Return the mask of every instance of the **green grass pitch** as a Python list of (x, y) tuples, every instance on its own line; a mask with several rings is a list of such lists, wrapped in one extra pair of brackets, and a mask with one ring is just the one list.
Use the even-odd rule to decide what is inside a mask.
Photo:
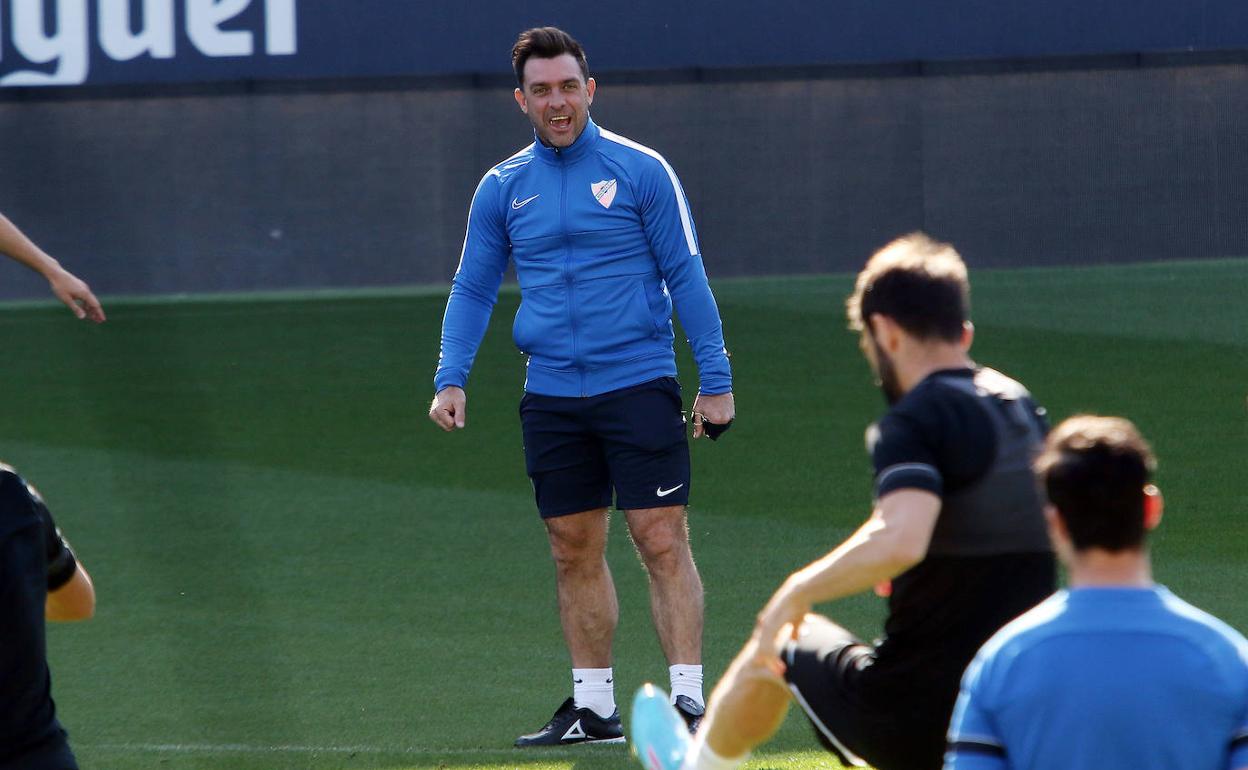
[[(508, 340), (517, 294), (506, 289), (470, 382), (467, 431), (444, 435), (425, 418), (444, 298), (442, 290), (108, 303), (109, 322), (98, 329), (73, 322), (63, 308), (10, 304), (0, 314), (5, 343), (3, 455), (40, 486), (97, 582), (100, 608), (94, 621), (50, 630), (55, 696), (83, 767), (112, 769), (451, 768), (634, 768), (623, 747), (521, 752), (509, 748), (513, 736), (538, 726), (568, 691), (568, 664), (557, 622), (552, 567), (523, 466), (517, 416), (524, 364)], [(1154, 542), (1158, 576), (1181, 595), (1247, 630), (1248, 483), (1243, 475), (1248, 451), (1248, 259), (1175, 264), (976, 272), (973, 276), (977, 359), (1025, 381), (1056, 420), (1080, 411), (1126, 414), (1137, 421), (1160, 454), (1168, 515)], [(722, 442), (696, 444), (691, 533), (707, 590), (706, 665), (713, 681), (746, 636), (754, 614), (783, 576), (837, 544), (868, 512), (871, 482), (861, 435), (884, 407), (842, 317), (849, 276), (718, 281), (715, 285), (734, 361), (739, 424)], [(609, 550), (622, 605), (615, 660), (621, 704), (646, 679), (665, 681), (666, 667), (648, 619), (643, 575), (619, 520)], [(829, 767), (802, 720), (792, 715), (779, 735), (750, 762), (753, 768)], [(868, 637), (880, 629), (881, 600), (865, 595), (824, 609)], [(682, 379), (692, 397), (694, 370), (682, 350)]]

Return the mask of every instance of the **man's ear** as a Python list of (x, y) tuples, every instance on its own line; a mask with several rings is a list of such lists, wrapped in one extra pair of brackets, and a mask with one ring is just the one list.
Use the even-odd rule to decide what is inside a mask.
[(1159, 488), (1151, 484), (1144, 486), (1144, 523), (1146, 531), (1150, 531), (1156, 528), (1161, 522), (1164, 505), (1164, 501)]
[(514, 90), (514, 97), (521, 111), (527, 114), (527, 100), (523, 92), (519, 87)]
[(592, 103), (596, 90), (596, 80), (591, 76), (586, 83), (587, 100), (587, 105)]
[(1068, 543), (1070, 539), (1068, 531), (1065, 524), (1055, 506), (1051, 504), (1045, 504), (1043, 510), (1049, 533), (1055, 549), (1062, 543)]
[(876, 325), (876, 321), (879, 317), (879, 315), (875, 313), (867, 315), (863, 318), (866, 334), (871, 338), (875, 338), (878, 331)]
[(872, 324), (873, 335), (879, 346), (890, 355), (895, 355), (900, 347), (901, 343), (901, 327), (892, 319), (879, 313), (873, 313), (868, 318), (868, 322)]

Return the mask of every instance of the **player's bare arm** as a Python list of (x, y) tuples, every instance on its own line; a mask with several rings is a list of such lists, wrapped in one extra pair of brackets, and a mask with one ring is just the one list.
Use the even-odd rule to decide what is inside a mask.
[(447, 432), (464, 428), (466, 423), (466, 393), (462, 388), (455, 386), (447, 386), (437, 392), (432, 402), (429, 413), (430, 419)]
[(732, 392), (722, 394), (708, 395), (699, 393), (695, 400), (693, 408), (693, 438), (705, 436), (704, 421), (719, 425), (726, 425), (735, 419), (735, 404)]
[(795, 633), (804, 617), (815, 604), (853, 595), (899, 575), (922, 560), (926, 554), (940, 509), (940, 498), (931, 492), (915, 489), (899, 489), (885, 495), (878, 501), (871, 517), (852, 535), (832, 552), (790, 576), (759, 613), (753, 637), (765, 641), (774, 640), (785, 625), (790, 623)]
[(44, 536), (44, 545), (47, 567), (47, 596), (45, 602), (45, 616), (48, 620), (59, 621), (87, 620), (93, 616), (95, 608), (95, 591), (90, 577), (54, 520), (51, 513), (36, 489), (28, 485), (27, 489), (41, 523)]
[(106, 320), (103, 308), (86, 283), (64, 268), (60, 263), (37, 246), (8, 219), (0, 213), (0, 251), (44, 276), (48, 280), (52, 293), (81, 319), (88, 319), (99, 324)]
[(46, 599), (45, 616), (49, 621), (77, 621), (90, 619), (94, 615), (96, 600), (93, 582), (84, 567), (79, 562), (72, 577), (64, 584), (58, 588), (49, 592)]

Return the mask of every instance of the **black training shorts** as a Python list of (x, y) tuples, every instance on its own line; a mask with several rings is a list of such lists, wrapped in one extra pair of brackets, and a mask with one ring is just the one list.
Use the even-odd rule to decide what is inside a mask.
[(869, 671), (875, 660), (875, 648), (861, 642), (849, 632), (824, 618), (808, 616), (798, 639), (787, 644), (783, 654), (786, 667), (785, 677), (794, 696), (812, 723), (822, 744), (847, 766), (861, 766), (864, 762), (881, 770), (937, 770), (941, 767), (949, 714), (937, 715), (934, 709), (918, 708), (902, 699), (880, 696), (879, 692), (872, 692)]
[(675, 378), (665, 377), (592, 397), (561, 397), (525, 394), (520, 405), (527, 473), (533, 484), (537, 505), (543, 519), (611, 506), (614, 492), (615, 507), (622, 511), (687, 505), (690, 482), (690, 460), (679, 384)]

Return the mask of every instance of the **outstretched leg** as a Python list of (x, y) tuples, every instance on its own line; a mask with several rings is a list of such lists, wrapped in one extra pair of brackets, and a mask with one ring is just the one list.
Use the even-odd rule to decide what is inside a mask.
[(772, 736), (783, 723), (791, 697), (782, 673), (780, 661), (773, 650), (775, 645), (763, 645), (758, 638), (752, 638), (738, 654), (712, 692), (707, 711), (699, 731), (699, 739), (718, 757), (730, 760), (741, 759)]
[(632, 719), (634, 749), (642, 764), (650, 770), (731, 770), (742, 763), (752, 749), (769, 738), (782, 723), (788, 706), (789, 694), (782, 676), (779, 659), (755, 638), (743, 648), (716, 687), (696, 738), (691, 738), (681, 717), (657, 688), (647, 685), (640, 690), (634, 700)]

